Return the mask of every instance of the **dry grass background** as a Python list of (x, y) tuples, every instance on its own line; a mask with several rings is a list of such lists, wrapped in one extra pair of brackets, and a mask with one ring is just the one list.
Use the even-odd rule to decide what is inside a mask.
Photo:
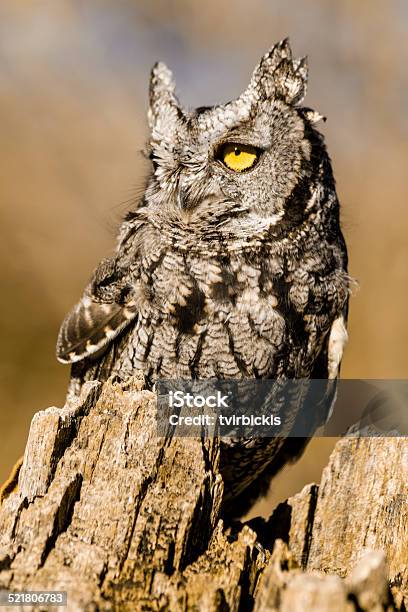
[[(343, 378), (403, 378), (407, 377), (408, 219), (407, 159), (408, 155), (408, 45), (407, 41), (408, 7), (406, 0), (311, 0), (302, 4), (293, 0), (209, 1), (161, 0), (140, 2), (121, 0), (43, 0), (3, 0), (0, 6), (0, 228), (1, 280), (0, 479), (4, 478), (15, 459), (23, 450), (32, 413), (45, 406), (62, 404), (69, 371), (54, 360), (54, 344), (61, 319), (80, 294), (94, 265), (112, 249), (118, 221), (141, 191), (146, 168), (139, 152), (144, 144), (148, 73), (155, 60), (163, 59), (174, 69), (181, 99), (191, 107), (231, 99), (242, 91), (256, 62), (271, 44), (289, 34), (296, 54), (308, 54), (311, 72), (307, 103), (329, 117), (324, 130), (333, 161), (343, 208), (343, 223), (349, 247), (351, 273), (359, 280), (360, 290), (352, 299), (350, 315), (350, 341), (343, 367)], [(255, 509), (264, 512), (309, 481), (318, 479), (334, 441), (314, 439), (301, 462), (280, 474), (269, 497)]]

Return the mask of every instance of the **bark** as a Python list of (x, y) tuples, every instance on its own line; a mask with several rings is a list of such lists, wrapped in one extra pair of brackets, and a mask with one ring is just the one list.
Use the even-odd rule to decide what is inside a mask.
[(143, 379), (136, 377), (125, 387), (111, 381), (87, 383), (80, 400), (61, 409), (50, 408), (34, 415), (16, 490), (5, 499), (0, 510), (0, 588), (15, 590), (68, 590), (68, 610), (245, 610), (266, 611), (403, 610), (408, 601), (408, 446), (404, 438), (344, 438), (337, 444), (319, 485), (307, 485), (300, 493), (278, 506), (269, 520), (256, 519), (247, 524), (224, 525), (220, 517), (223, 484), (219, 471), (219, 446), (217, 440), (156, 436), (156, 395), (143, 389)]

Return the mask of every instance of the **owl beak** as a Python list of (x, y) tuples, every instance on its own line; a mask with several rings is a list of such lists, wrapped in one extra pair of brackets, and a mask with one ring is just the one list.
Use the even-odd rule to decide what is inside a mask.
[(188, 202), (185, 191), (181, 189), (179, 189), (177, 193), (177, 203), (178, 207), (182, 210), (187, 210), (189, 207)]
[(194, 194), (189, 190), (179, 190), (177, 197), (177, 203), (179, 208), (184, 211), (190, 211), (199, 207), (207, 210), (213, 206), (219, 206), (221, 203), (227, 201), (219, 194), (203, 194), (201, 191)]
[(177, 194), (177, 201), (178, 207), (182, 210), (186, 211), (191, 210), (204, 203), (214, 199), (215, 198), (204, 198), (204, 200), (202, 196), (192, 194), (191, 189), (180, 189)]
[(176, 197), (177, 205), (180, 210), (187, 210), (189, 207), (188, 189), (184, 182), (182, 171), (179, 176), (177, 193)]
[(220, 187), (212, 185), (211, 188), (206, 182), (202, 182), (195, 176), (192, 183), (182, 170), (179, 175), (178, 182), (178, 186), (176, 194), (176, 199), (177, 207), (181, 210), (187, 211), (199, 207), (210, 207), (213, 205), (218, 205), (225, 200), (225, 196), (219, 188)]

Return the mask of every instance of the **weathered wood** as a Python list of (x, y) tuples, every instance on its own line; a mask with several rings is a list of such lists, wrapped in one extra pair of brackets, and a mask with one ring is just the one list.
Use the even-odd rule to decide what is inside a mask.
[(142, 377), (136, 377), (124, 387), (114, 382), (87, 384), (80, 400), (61, 409), (50, 408), (34, 415), (16, 491), (6, 498), (0, 511), (0, 587), (16, 590), (60, 589), (68, 591), (68, 610), (286, 610), (364, 610), (403, 609), (408, 600), (408, 446), (404, 438), (343, 439), (337, 444), (319, 485), (310, 485), (276, 509), (268, 522), (258, 518), (247, 525), (225, 526), (220, 518), (223, 485), (219, 470), (219, 446), (217, 440), (156, 436), (156, 395), (143, 389)]
[(408, 440), (403, 437), (390, 438), (384, 437), (366, 438), (345, 438), (339, 441), (327, 467), (324, 469), (318, 495), (307, 567), (346, 575), (367, 549), (384, 551), (389, 565), (389, 574), (392, 581), (398, 581), (406, 590), (408, 586)]

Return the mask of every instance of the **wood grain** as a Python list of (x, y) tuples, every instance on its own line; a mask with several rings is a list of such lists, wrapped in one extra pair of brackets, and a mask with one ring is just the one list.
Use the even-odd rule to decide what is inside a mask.
[(136, 375), (129, 384), (87, 382), (80, 400), (61, 409), (50, 408), (34, 415), (19, 478), (18, 489), (5, 499), (0, 510), (0, 588), (19, 590), (60, 589), (68, 591), (68, 610), (207, 610), (304, 611), (403, 610), (408, 601), (408, 446), (404, 438), (345, 438), (339, 441), (323, 473), (321, 485), (310, 485), (278, 507), (269, 520), (255, 519), (246, 524), (225, 525), (220, 517), (223, 485), (219, 469), (219, 449), (218, 440), (156, 436), (156, 396), (143, 388), (143, 379)]

